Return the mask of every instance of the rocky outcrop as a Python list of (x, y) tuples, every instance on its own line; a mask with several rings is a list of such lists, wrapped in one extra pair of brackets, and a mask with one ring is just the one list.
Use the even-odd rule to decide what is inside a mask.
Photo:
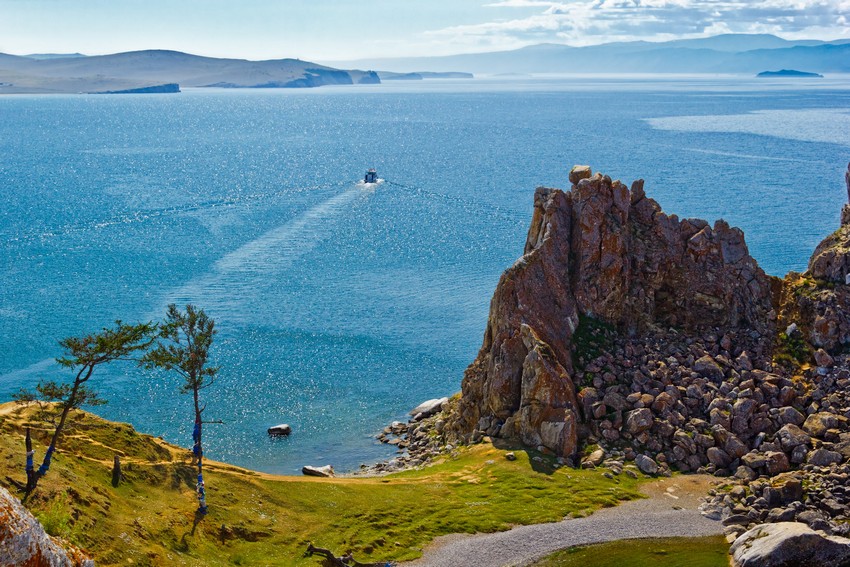
[[(785, 325), (796, 324), (806, 341), (815, 348), (821, 348), (832, 353), (839, 352), (850, 344), (850, 271), (850, 203), (842, 209), (840, 228), (821, 242), (810, 259), (807, 272), (803, 274), (791, 273), (786, 277), (782, 300), (781, 322)], [(850, 197), (850, 164), (845, 175), (849, 201)]]
[[(525, 443), (568, 457), (575, 452), (582, 422), (589, 420), (593, 404), (577, 395), (575, 382), (602, 368), (587, 368), (589, 355), (581, 350), (577, 334), (583, 321), (591, 321), (627, 336), (671, 327), (693, 333), (710, 328), (734, 332), (744, 328), (751, 338), (773, 337), (775, 314), (772, 298), (778, 283), (765, 274), (749, 254), (741, 231), (720, 220), (714, 224), (665, 214), (655, 201), (645, 196), (642, 180), (630, 187), (578, 165), (570, 172), (571, 191), (541, 188), (535, 192), (533, 216), (523, 256), (502, 275), (492, 301), (482, 348), (463, 378), (461, 402), (448, 431), (466, 441), (476, 433), (521, 439)], [(625, 410), (625, 400), (608, 399), (614, 412)], [(751, 341), (757, 350), (770, 341)]]
[(0, 565), (7, 566), (52, 567), (94, 567), (94, 562), (77, 549), (69, 545), (65, 548), (47, 534), (39, 522), (20, 502), (4, 488), (0, 487)]

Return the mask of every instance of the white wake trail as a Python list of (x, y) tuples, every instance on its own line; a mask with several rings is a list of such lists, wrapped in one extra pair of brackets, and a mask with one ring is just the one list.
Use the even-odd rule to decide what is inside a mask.
[[(165, 312), (165, 308), (170, 302), (181, 306), (192, 303), (206, 310), (213, 317), (236, 321), (247, 319), (256, 320), (261, 314), (258, 309), (273, 308), (275, 298), (264, 297), (262, 293), (263, 284), (293, 265), (294, 262), (309, 252), (330, 235), (335, 225), (334, 221), (357, 199), (372, 193), (375, 187), (360, 183), (314, 206), (290, 222), (269, 231), (219, 259), (208, 274), (196, 278), (166, 294), (155, 312), (148, 313), (142, 320), (159, 320)], [(0, 383), (24, 384), (41, 374), (51, 374), (55, 359), (46, 359), (0, 376)]]
[(177, 289), (167, 293), (162, 303), (162, 310), (150, 316), (155, 319), (161, 317), (165, 304), (174, 303), (179, 306), (191, 303), (203, 308), (213, 316), (236, 320), (250, 315), (245, 313), (246, 303), (255, 300), (263, 300), (257, 293), (270, 278), (281, 273), (327, 238), (333, 231), (335, 222), (353, 201), (372, 192), (367, 188), (357, 185), (309, 209), (298, 217), (279, 227), (271, 230), (220, 258), (209, 273), (194, 279)]

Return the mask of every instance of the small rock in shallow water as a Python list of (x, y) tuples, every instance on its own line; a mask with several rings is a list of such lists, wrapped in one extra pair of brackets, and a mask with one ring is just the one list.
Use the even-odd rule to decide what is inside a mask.
[(286, 436), (290, 435), (292, 431), (291, 427), (287, 424), (281, 424), (267, 428), (267, 434), (275, 436)]

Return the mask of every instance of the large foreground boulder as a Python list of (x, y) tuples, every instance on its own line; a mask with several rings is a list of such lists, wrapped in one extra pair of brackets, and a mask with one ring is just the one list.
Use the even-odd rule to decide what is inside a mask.
[(94, 562), (77, 549), (71, 546), (66, 549), (45, 532), (38, 520), (11, 494), (0, 486), (0, 566), (55, 567), (94, 567)]
[(733, 567), (850, 567), (850, 539), (834, 536), (829, 536), (815, 531), (805, 524), (794, 522), (777, 523), (760, 525), (746, 532), (735, 540), (730, 550)]

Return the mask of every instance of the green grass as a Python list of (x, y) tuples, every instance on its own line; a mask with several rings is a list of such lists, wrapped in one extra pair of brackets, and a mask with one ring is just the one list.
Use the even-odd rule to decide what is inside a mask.
[(662, 565), (666, 567), (729, 567), (728, 544), (723, 536), (693, 538), (682, 537), (676, 538), (644, 539), (625, 540), (587, 546), (576, 547), (557, 552), (534, 564), (534, 567), (655, 567)]
[[(567, 516), (583, 516), (596, 509), (639, 497), (636, 481), (624, 476), (607, 479), (597, 471), (555, 470), (552, 459), (532, 460), (539, 454), (509, 447), (503, 449), (484, 444), (465, 449), (429, 468), (377, 478), (318, 479), (264, 475), (221, 463), (208, 462), (205, 476), (210, 513), (194, 528), (194, 470), (188, 461), (189, 451), (133, 431), (128, 425), (109, 423), (89, 414), (74, 412), (74, 426), (62, 440), (50, 471), (26, 505), (36, 513), (69, 518), (65, 537), (92, 554), (98, 565), (319, 565), (319, 559), (301, 557), (309, 541), (339, 553), (352, 552), (359, 561), (407, 560), (420, 556), (422, 548), (436, 536), (452, 533), (493, 532), (521, 524), (555, 521)], [(37, 458), (41, 458), (50, 430), (26, 413), (1, 414), (6, 406), (0, 405), (0, 483), (8, 487), (6, 475), (23, 481), (23, 423), (40, 427), (33, 430)], [(120, 452), (126, 481), (115, 488), (111, 485), (112, 455)], [(506, 461), (504, 453), (513, 448), (518, 460)]]
[(47, 506), (36, 514), (37, 518), (49, 535), (57, 537), (66, 537), (70, 534), (71, 520), (67, 497), (66, 495), (61, 494), (50, 502)]
[(784, 331), (778, 334), (774, 356), (774, 362), (792, 370), (796, 370), (801, 365), (811, 362), (813, 355), (812, 349), (805, 340), (800, 333), (789, 337)]

